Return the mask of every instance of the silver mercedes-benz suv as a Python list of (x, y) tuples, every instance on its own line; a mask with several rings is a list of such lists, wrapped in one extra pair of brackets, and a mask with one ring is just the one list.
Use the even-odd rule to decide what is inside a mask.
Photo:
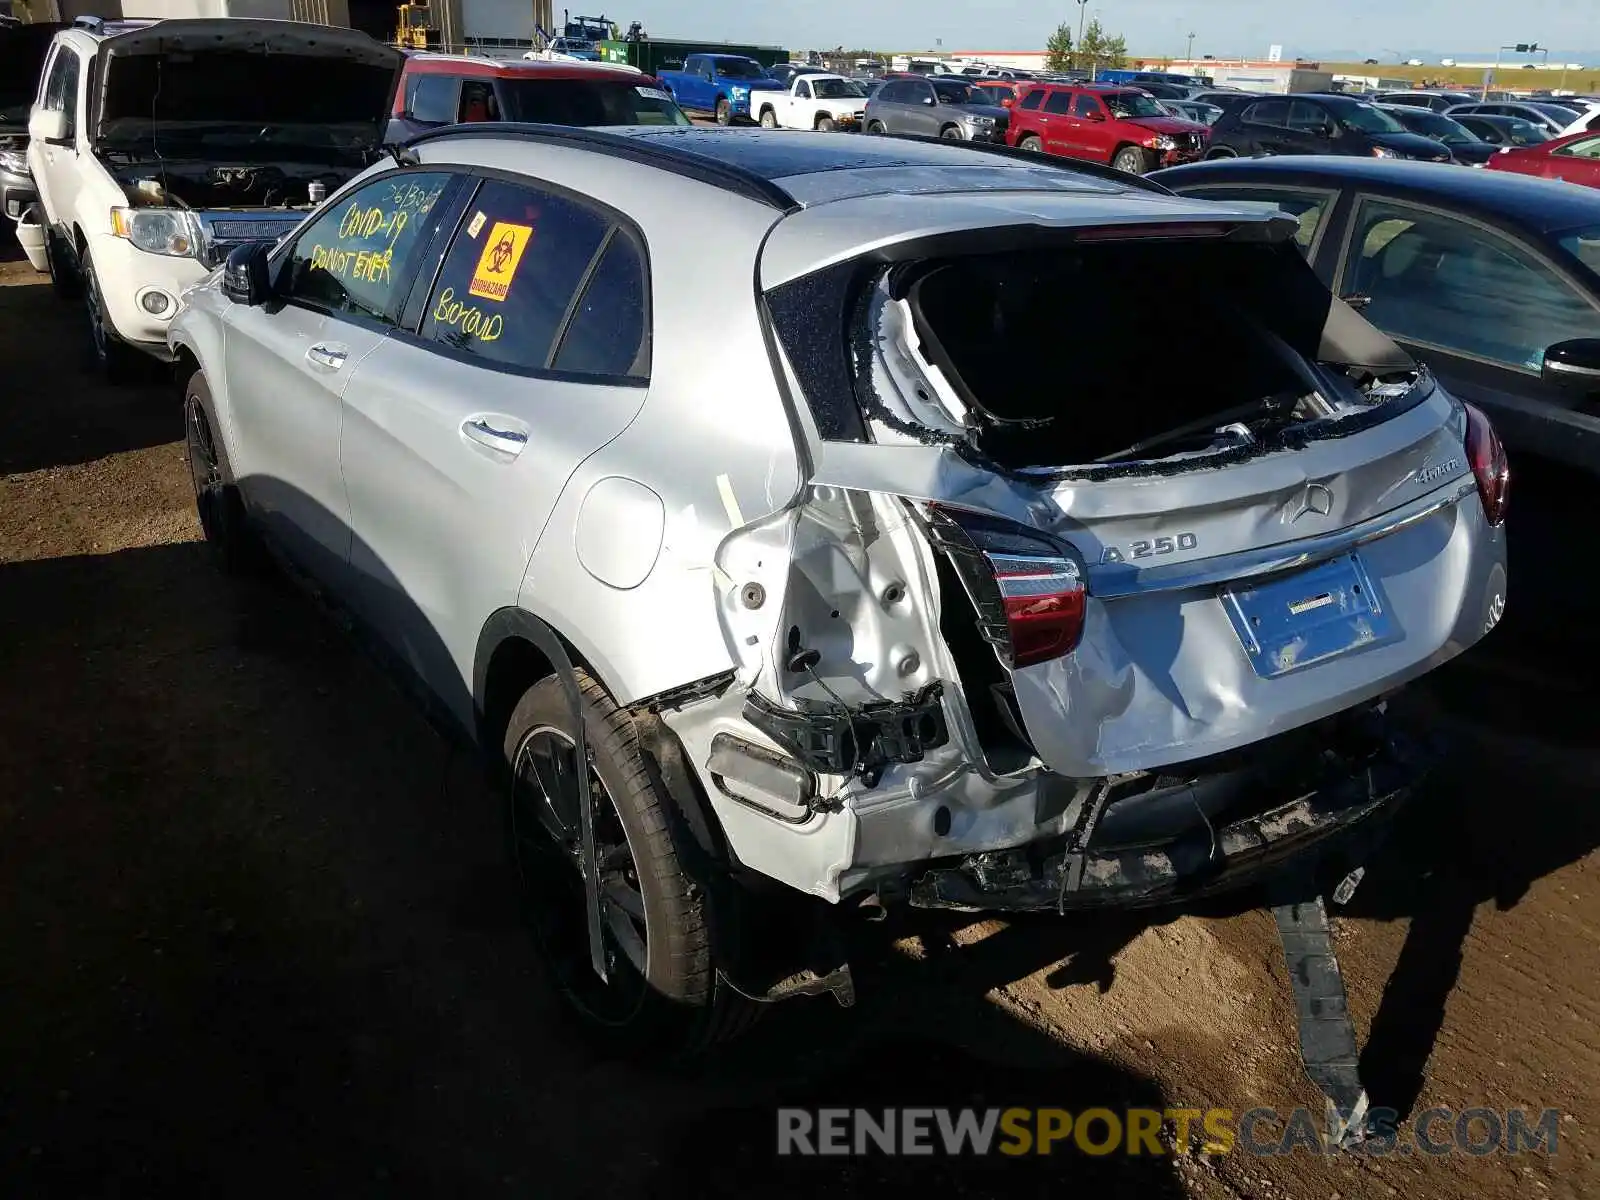
[[(1332, 846), (1358, 846), (1417, 779), (1418, 759), (1386, 725), (1385, 697), (1484, 637), (1504, 607), (1508, 467), (1492, 428), (1317, 282), (1293, 244), (1293, 220), (1186, 199), (1110, 170), (928, 141), (699, 129), (578, 130), (479, 124), (424, 135), (350, 183), (276, 247), (245, 248), (187, 298), (170, 340), (185, 366), (190, 456), (204, 530), (226, 564), (245, 565), (267, 544), (343, 609), (501, 769), (517, 866), (536, 904), (538, 936), (571, 1000), (617, 1037), (702, 1039), (741, 997), (849, 987), (829, 957), (789, 962), (757, 915), (776, 904), (828, 913), (898, 904), (1003, 911), (1151, 904), (1333, 863)], [(1210, 301), (1177, 326), (1143, 320), (1150, 288), (1205, 280)]]

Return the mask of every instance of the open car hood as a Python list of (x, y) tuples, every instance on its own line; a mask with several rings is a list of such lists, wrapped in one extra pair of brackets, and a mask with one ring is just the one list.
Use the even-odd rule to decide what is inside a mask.
[[(354, 30), (287, 21), (228, 18), (167, 20), (108, 39), (102, 46), (93, 124), (96, 145), (110, 149), (156, 148), (170, 156), (182, 156), (184, 143), (237, 130), (258, 138), (256, 151), (277, 158), (339, 156), (372, 152), (381, 142), (405, 60), (403, 53)], [(215, 143), (207, 152), (227, 157), (232, 150)]]
[(30, 108), (35, 95), (42, 66), (55, 33), (67, 26), (59, 23), (36, 23), (13, 26), (0, 26), (0, 129), (25, 131)]

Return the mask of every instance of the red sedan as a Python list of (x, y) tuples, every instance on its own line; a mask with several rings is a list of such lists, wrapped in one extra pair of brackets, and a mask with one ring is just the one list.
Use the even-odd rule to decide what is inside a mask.
[(1600, 136), (1593, 132), (1582, 132), (1530, 146), (1508, 148), (1490, 157), (1485, 164), (1486, 168), (1566, 181), (1593, 187), (1600, 187)]

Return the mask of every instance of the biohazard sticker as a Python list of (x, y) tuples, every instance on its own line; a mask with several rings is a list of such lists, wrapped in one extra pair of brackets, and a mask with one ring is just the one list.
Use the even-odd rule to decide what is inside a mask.
[(474, 216), (468, 226), (467, 231), (469, 238), (476, 239), (487, 219), (485, 214), (480, 210)]
[(660, 89), (644, 86), (639, 86), (635, 88), (637, 94), (643, 97), (659, 101), (666, 101), (670, 100), (670, 96), (664, 91)]
[(519, 262), (533, 234), (532, 226), (495, 222), (477, 264), (468, 290), (469, 294), (498, 302), (506, 299)]

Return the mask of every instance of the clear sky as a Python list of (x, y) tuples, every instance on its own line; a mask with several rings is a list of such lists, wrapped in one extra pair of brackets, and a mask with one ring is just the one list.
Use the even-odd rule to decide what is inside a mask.
[[(1270, 44), (1283, 44), (1287, 56), (1422, 57), (1488, 55), (1501, 43), (1534, 42), (1552, 47), (1552, 62), (1600, 45), (1600, 3), (1589, 0), (1387, 0), (1088, 0), (1087, 16), (1099, 14), (1108, 32), (1124, 34), (1131, 51), (1150, 56), (1183, 54), (1192, 30), (1196, 55), (1265, 57)], [(652, 36), (702, 38), (777, 44), (798, 49), (840, 45), (896, 49), (932, 48), (940, 38), (945, 49), (1028, 49), (1041, 47), (1052, 28), (1064, 19), (1077, 29), (1079, 6), (1074, 0), (1057, 0), (1052, 6), (1024, 0), (873, 0), (864, 3), (830, 4), (736, 0), (638, 0), (625, 11), (605, 12), (624, 27), (637, 18)]]

